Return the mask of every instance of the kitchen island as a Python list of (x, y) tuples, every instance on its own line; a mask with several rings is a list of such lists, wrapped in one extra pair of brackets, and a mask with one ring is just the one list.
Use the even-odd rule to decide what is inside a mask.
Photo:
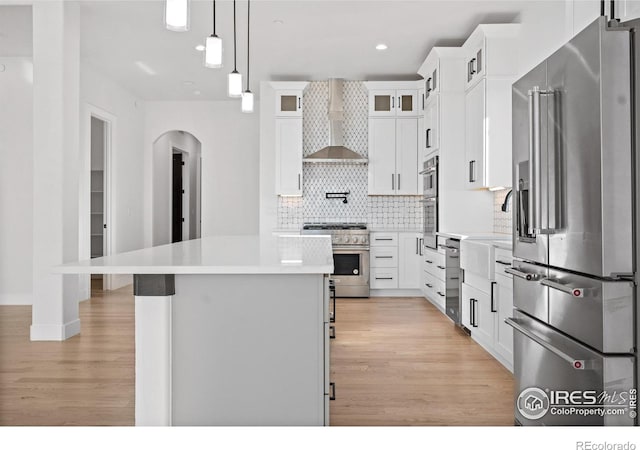
[(331, 239), (326, 236), (226, 236), (203, 238), (68, 264), (55, 268), (59, 274), (134, 274), (136, 379), (135, 413), (137, 425), (328, 425), (330, 389), (329, 374), (329, 299), (328, 276), (333, 270)]

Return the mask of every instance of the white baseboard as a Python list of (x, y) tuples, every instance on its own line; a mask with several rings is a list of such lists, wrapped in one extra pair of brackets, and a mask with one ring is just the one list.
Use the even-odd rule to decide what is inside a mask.
[(0, 305), (7, 305), (18, 306), (33, 305), (33, 298), (31, 293), (21, 293), (19, 294), (0, 294)]
[(370, 297), (424, 297), (422, 291), (419, 289), (371, 289), (370, 292)]
[(30, 328), (30, 337), (31, 341), (62, 341), (80, 333), (80, 319), (76, 319), (65, 324), (32, 324)]

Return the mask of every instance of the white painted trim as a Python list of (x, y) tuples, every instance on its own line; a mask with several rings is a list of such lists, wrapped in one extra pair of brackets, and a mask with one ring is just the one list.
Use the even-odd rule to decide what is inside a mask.
[[(107, 224), (104, 241), (104, 256), (115, 253), (117, 234), (114, 228), (116, 223), (113, 191), (114, 187), (113, 179), (114, 153), (117, 131), (117, 117), (111, 113), (91, 103), (84, 103), (83, 108), (82, 119), (85, 125), (85, 132), (80, 153), (80, 166), (79, 209), (80, 213), (79, 236), (79, 259), (90, 259), (90, 239), (85, 240), (90, 234), (91, 223), (89, 219), (90, 205), (90, 190), (91, 118), (95, 117), (105, 122), (105, 148), (104, 175), (105, 179), (104, 210), (105, 223)], [(84, 299), (90, 291), (90, 279), (88, 286), (86, 279), (80, 282), (80, 300)], [(103, 283), (103, 290), (114, 290), (112, 277), (104, 274)]]
[(32, 293), (16, 293), (14, 294), (0, 294), (0, 305), (15, 306), (28, 305), (32, 305), (33, 301), (33, 297)]
[(277, 90), (298, 90), (302, 91), (309, 85), (309, 81), (271, 81), (270, 83), (273, 88)]
[(135, 296), (135, 426), (170, 426), (172, 422), (171, 401), (171, 339), (171, 296)]
[[(412, 80), (410, 81), (365, 81), (364, 84), (368, 91), (375, 90), (413, 90), (417, 89), (416, 85), (416, 81), (420, 80)], [(416, 73), (416, 77), (418, 76)]]
[(371, 289), (370, 292), (370, 297), (425, 297), (420, 289)]
[(51, 324), (32, 324), (30, 328), (30, 341), (63, 341), (71, 337), (80, 333), (81, 326), (79, 318), (61, 325)]

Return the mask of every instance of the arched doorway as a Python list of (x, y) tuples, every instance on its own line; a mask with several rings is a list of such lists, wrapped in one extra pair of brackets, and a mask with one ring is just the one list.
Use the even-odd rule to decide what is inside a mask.
[(172, 130), (162, 134), (153, 142), (152, 179), (153, 192), (152, 199), (152, 244), (156, 246), (180, 241), (199, 238), (201, 234), (201, 142), (191, 133), (181, 130)]

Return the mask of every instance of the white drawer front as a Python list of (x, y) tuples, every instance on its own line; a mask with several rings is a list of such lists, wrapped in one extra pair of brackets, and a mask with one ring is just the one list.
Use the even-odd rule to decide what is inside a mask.
[(392, 268), (398, 266), (398, 247), (370, 247), (370, 267), (375, 268)]
[(397, 247), (398, 243), (398, 233), (391, 233), (375, 232), (370, 233), (370, 247), (378, 247), (393, 246)]
[(398, 289), (398, 277), (397, 268), (376, 268), (372, 267), (370, 270), (370, 285), (371, 289)]

